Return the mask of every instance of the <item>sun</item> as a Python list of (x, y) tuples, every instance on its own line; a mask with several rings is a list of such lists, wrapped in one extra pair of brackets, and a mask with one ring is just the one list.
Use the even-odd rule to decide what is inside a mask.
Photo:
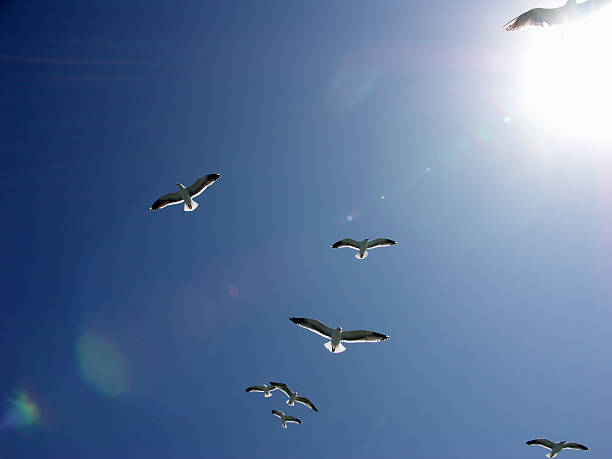
[(535, 125), (553, 130), (558, 136), (576, 139), (587, 139), (593, 142), (612, 144), (612, 8), (607, 7), (581, 22), (562, 28), (541, 29), (539, 34), (531, 41), (523, 59), (522, 89), (519, 103), (525, 117), (530, 118)]

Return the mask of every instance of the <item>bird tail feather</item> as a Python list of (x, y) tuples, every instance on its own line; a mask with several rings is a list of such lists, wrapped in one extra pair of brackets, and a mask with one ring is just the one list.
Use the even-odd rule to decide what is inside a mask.
[(367, 257), (368, 255), (368, 251), (365, 251), (362, 256), (360, 253), (361, 252), (357, 252), (355, 255), (355, 258), (359, 259), (363, 259)]
[(191, 207), (190, 209), (187, 203), (184, 204), (184, 211), (189, 212), (194, 210), (198, 207), (198, 203), (192, 200), (191, 203)]
[(324, 343), (325, 348), (329, 351), (335, 353), (340, 353), (345, 351), (346, 349), (340, 342), (334, 351), (333, 349), (332, 351), (331, 341), (327, 341), (329, 342)]
[(547, 453), (546, 456), (546, 457), (551, 458), (553, 458), (557, 456), (557, 453), (555, 453), (549, 452), (551, 453)]

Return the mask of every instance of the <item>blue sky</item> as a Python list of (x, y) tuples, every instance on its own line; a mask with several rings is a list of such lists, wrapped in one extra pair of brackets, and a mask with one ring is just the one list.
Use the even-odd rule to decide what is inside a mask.
[[(542, 436), (588, 444), (594, 457), (611, 457), (610, 279), (612, 174), (609, 135), (597, 139), (534, 119), (522, 104), (521, 59), (539, 37), (537, 30), (508, 35), (500, 27), (533, 2), (402, 2), (398, 1), (222, 2), (42, 2), (9, 0), (0, 4), (0, 182), (4, 197), (0, 324), (0, 458), (393, 457), (428, 458), (543, 457), (545, 450), (524, 446), (526, 440)], [(350, 344), (344, 354), (332, 355), (323, 348), (323, 339), (291, 324), (290, 316), (313, 317), (344, 329), (367, 328), (391, 335), (383, 344)], [(158, 196), (215, 171), (222, 177), (198, 199), (199, 209), (187, 214), (178, 205), (153, 213), (147, 209)], [(279, 391), (269, 399), (243, 389), (272, 380), (282, 381), (313, 400), (320, 412), (286, 406)], [(343, 237), (389, 237), (400, 242), (357, 262), (352, 251), (328, 248)], [(304, 422), (282, 429), (269, 410), (281, 409)]]

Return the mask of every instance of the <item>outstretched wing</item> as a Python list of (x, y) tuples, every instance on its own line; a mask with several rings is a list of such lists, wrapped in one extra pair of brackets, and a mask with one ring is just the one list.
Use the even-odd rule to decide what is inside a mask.
[(305, 397), (299, 396), (297, 397), (296, 397), (295, 401), (304, 405), (308, 407), (316, 412), (318, 412), (318, 410), (310, 400)]
[(245, 392), (263, 392), (265, 391), (265, 387), (263, 386), (259, 386), (255, 385), (257, 386), (251, 386), (245, 389)]
[(557, 444), (545, 438), (540, 438), (538, 439), (531, 440), (526, 442), (527, 445), (537, 445), (542, 446), (549, 449), (553, 449), (556, 445)]
[(271, 409), (272, 414), (282, 419), (282, 418), (284, 415), (285, 414), (281, 411), (273, 409), (272, 411)]
[(287, 385), (283, 383), (273, 382), (268, 383), (275, 388), (273, 389), (278, 389), (285, 393), (288, 397), (291, 397), (291, 392)]
[(360, 244), (359, 242), (349, 238), (348, 238), (338, 241), (331, 246), (333, 248), (340, 248), (347, 247), (352, 248), (358, 250), (360, 250)]
[(291, 416), (286, 416), (285, 421), (285, 422), (290, 423), (288, 422), (295, 423), (301, 424), (301, 420), (298, 419), (298, 418)]
[(383, 238), (379, 238), (368, 242), (368, 247), (366, 248), (371, 249), (379, 247), (384, 247), (391, 246), (397, 244), (397, 242), (390, 239)]
[(342, 334), (341, 341), (350, 342), (378, 342), (383, 341), (389, 338), (390, 336), (379, 333), (366, 330), (355, 330), (353, 331), (343, 331)]
[(611, 0), (588, 0), (590, 1), (583, 2), (576, 5), (576, 15), (578, 19), (584, 18), (597, 11), (603, 7), (612, 3)]
[(561, 11), (562, 7), (550, 9), (544, 8), (535, 8), (528, 11), (515, 18), (503, 26), (506, 31), (515, 31), (531, 27), (540, 27), (546, 25), (555, 25), (561, 22)]
[(563, 448), (567, 449), (584, 450), (584, 451), (588, 450), (588, 447), (584, 446), (584, 445), (573, 442), (571, 442), (564, 445), (563, 444)]
[(183, 202), (183, 198), (181, 197), (179, 192), (175, 192), (173, 193), (169, 193), (164, 195), (153, 203), (150, 210), (154, 211), (170, 205), (179, 204), (177, 203)]
[(220, 176), (220, 174), (209, 174), (198, 179), (190, 186), (187, 189), (191, 198), (195, 198), (200, 194), (208, 187), (214, 183)]
[(304, 318), (290, 318), (290, 320), (299, 326), (303, 328), (307, 329), (324, 337), (330, 338), (333, 333), (333, 329), (319, 321), (314, 319)]

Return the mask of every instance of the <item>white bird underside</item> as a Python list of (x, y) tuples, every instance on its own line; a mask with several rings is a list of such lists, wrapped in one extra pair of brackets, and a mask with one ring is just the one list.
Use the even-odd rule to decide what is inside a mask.
[(209, 174), (198, 179), (190, 186), (185, 188), (184, 190), (189, 196), (190, 204), (183, 197), (180, 191), (166, 194), (155, 201), (149, 210), (157, 210), (172, 205), (178, 204), (184, 201), (184, 211), (193, 211), (199, 206), (193, 199), (198, 196), (217, 180), (220, 176), (220, 174)]
[(552, 26), (571, 23), (584, 18), (595, 12), (612, 1), (610, 0), (591, 0), (578, 4), (573, 0), (569, 0), (565, 5), (555, 8), (534, 8), (516, 17), (504, 25), (504, 29), (508, 31), (516, 31), (531, 27), (541, 27), (545, 25)]
[[(333, 329), (325, 324), (315, 319), (303, 318), (296, 318), (294, 317), (289, 319), (294, 323), (299, 326), (331, 340), (324, 344), (325, 348), (334, 353), (340, 353), (345, 351), (346, 349), (340, 342), (378, 342), (386, 340), (390, 337), (384, 334), (367, 330), (362, 330), (342, 331), (341, 328)], [(336, 339), (337, 343), (334, 350), (334, 339)], [(340, 333), (339, 340), (336, 334)]]

